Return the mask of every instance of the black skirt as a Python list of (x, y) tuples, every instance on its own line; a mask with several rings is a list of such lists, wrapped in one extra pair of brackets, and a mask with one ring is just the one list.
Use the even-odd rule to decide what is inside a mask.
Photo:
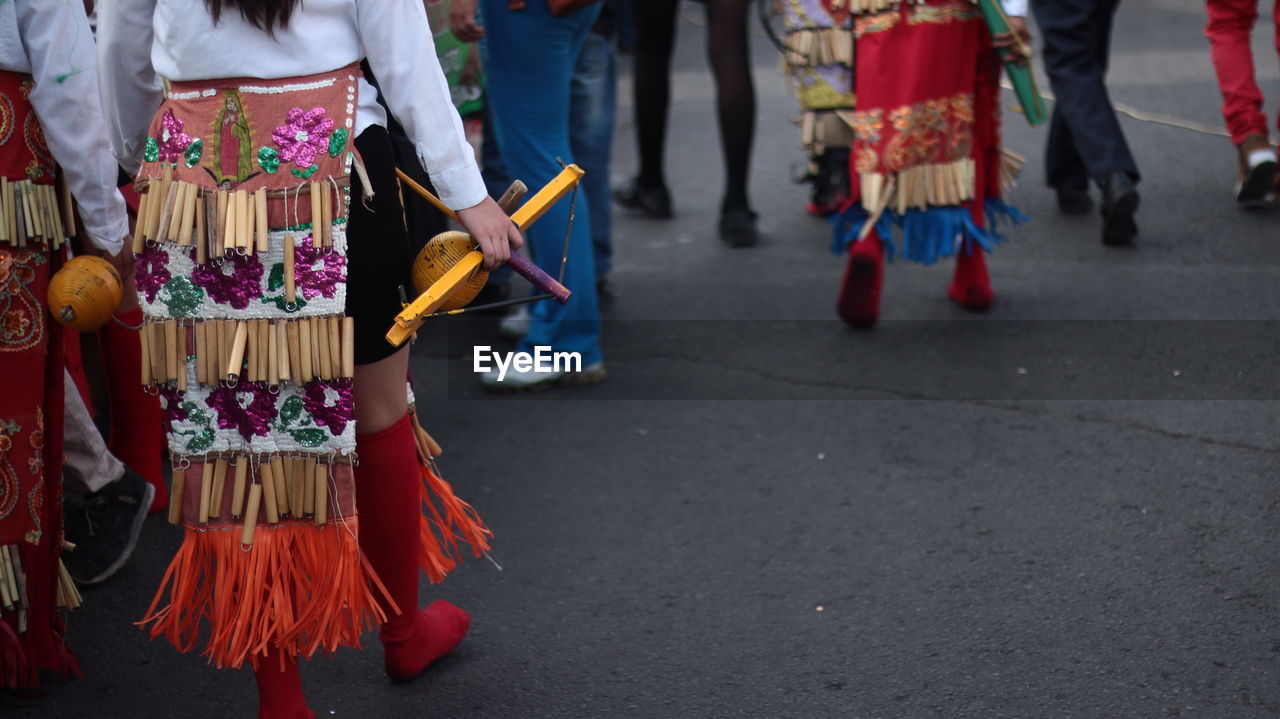
[(355, 364), (368, 364), (387, 358), (399, 349), (387, 342), (385, 336), (401, 309), (401, 288), (410, 300), (415, 296), (411, 279), (412, 256), (399, 191), (391, 142), (386, 129), (380, 126), (371, 126), (361, 133), (355, 143), (372, 185), (374, 197), (366, 203), (363, 198), (363, 186), (359, 176), (353, 173), (347, 237), (348, 276), (346, 314), (355, 320)]

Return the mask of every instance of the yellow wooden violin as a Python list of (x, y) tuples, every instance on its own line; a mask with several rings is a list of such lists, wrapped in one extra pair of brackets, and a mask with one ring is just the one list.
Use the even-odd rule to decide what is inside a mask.
[[(480, 269), (484, 258), (467, 232), (449, 231), (433, 237), (418, 255), (413, 269), (414, 283), (421, 295), (396, 315), (395, 322), (386, 335), (386, 340), (394, 346), (399, 346), (412, 335), (427, 317), (438, 311), (459, 309), (471, 301), (484, 285), (489, 274)], [(576, 165), (570, 164), (511, 215), (511, 220), (522, 231), (543, 215), (555, 203), (575, 188), (585, 172)], [(520, 275), (559, 304), (567, 302), (571, 293), (565, 286), (522, 255), (516, 253), (506, 262)], [(398, 169), (397, 174), (405, 185), (460, 224), (458, 216), (431, 193)], [(506, 211), (524, 194), (514, 186), (499, 203)]]

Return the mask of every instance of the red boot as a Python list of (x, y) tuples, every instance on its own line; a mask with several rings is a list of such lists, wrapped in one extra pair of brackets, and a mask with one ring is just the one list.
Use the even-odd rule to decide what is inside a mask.
[(869, 327), (878, 320), (884, 263), (882, 243), (874, 229), (865, 239), (852, 243), (850, 255), (837, 300), (837, 312), (844, 321), (857, 327)]
[(138, 326), (143, 322), (142, 310), (138, 308), (115, 315), (121, 322), (108, 321), (99, 331), (110, 416), (108, 447), (112, 454), (155, 487), (155, 495), (149, 512), (155, 515), (168, 507), (168, 491), (163, 477), (162, 458), (164, 447), (163, 417), (158, 397), (148, 394), (139, 383), (141, 360), (140, 332), (121, 325)]
[(951, 299), (967, 309), (974, 311), (985, 311), (993, 304), (994, 293), (991, 287), (982, 249), (975, 243), (966, 242), (957, 254), (956, 264), (953, 279), (948, 289), (948, 294)]
[(418, 610), (419, 534), (421, 529), (420, 478), (417, 462), (417, 445), (410, 418), (407, 414), (399, 422), (379, 432), (357, 436), (358, 465), (355, 470), (358, 509), (361, 519), (359, 540), (361, 548), (397, 606), (382, 605), (389, 619), (382, 625), (380, 635), (384, 648), (385, 669), (390, 678), (400, 681), (414, 678), (433, 662), (448, 653), (461, 642), (469, 627), (470, 619), (464, 611), (446, 601), (436, 601), (424, 610)]
[(291, 657), (285, 657), (277, 650), (273, 648), (260, 661), (258, 666), (254, 671), (258, 692), (259, 706), (258, 715), (259, 719), (315, 719), (315, 714), (307, 706), (302, 689), (297, 661)]

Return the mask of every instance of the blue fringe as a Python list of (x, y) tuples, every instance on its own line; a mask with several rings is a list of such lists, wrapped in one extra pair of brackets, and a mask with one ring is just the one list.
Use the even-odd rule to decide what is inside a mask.
[[(975, 243), (986, 252), (991, 252), (1006, 239), (996, 228), (1001, 220), (1016, 225), (1029, 219), (1023, 213), (999, 199), (989, 198), (983, 203), (988, 227), (981, 227), (974, 223), (969, 210), (963, 207), (932, 207), (925, 209), (909, 209), (904, 215), (887, 209), (877, 222), (875, 228), (883, 244), (886, 259), (893, 262), (900, 241), (902, 255), (906, 260), (927, 265), (936, 263), (940, 259), (954, 256), (958, 244), (967, 255)], [(834, 226), (832, 252), (841, 255), (856, 238), (869, 218), (869, 214), (859, 203), (830, 219)], [(894, 226), (900, 229), (901, 239), (897, 241)]]

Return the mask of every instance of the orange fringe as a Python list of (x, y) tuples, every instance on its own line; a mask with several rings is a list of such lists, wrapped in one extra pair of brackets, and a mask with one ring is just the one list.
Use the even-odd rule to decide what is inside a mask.
[(459, 540), (468, 544), (475, 557), (481, 557), (490, 547), (488, 539), (492, 534), (473, 507), (455, 495), (450, 484), (436, 472), (433, 463), (420, 456), (419, 468), (422, 479), (421, 500), (425, 508), (422, 516), (420, 566), (432, 583), (439, 583), (460, 561)]
[[(193, 650), (198, 642), (202, 623), (207, 620), (211, 626), (204, 654), (216, 667), (240, 668), (247, 660), (254, 668), (269, 648), (276, 647), (286, 656), (311, 657), (321, 649), (330, 654), (342, 645), (358, 647), (361, 633), (386, 620), (374, 591), (392, 601), (358, 548), (356, 519), (332, 520), (321, 529), (307, 521), (257, 526), (252, 547), (242, 550), (240, 526), (199, 529), (187, 527), (183, 545), (172, 560), (146, 616), (137, 625), (148, 626), (152, 638), (162, 635), (183, 653)], [(158, 609), (167, 591), (168, 603)]]

